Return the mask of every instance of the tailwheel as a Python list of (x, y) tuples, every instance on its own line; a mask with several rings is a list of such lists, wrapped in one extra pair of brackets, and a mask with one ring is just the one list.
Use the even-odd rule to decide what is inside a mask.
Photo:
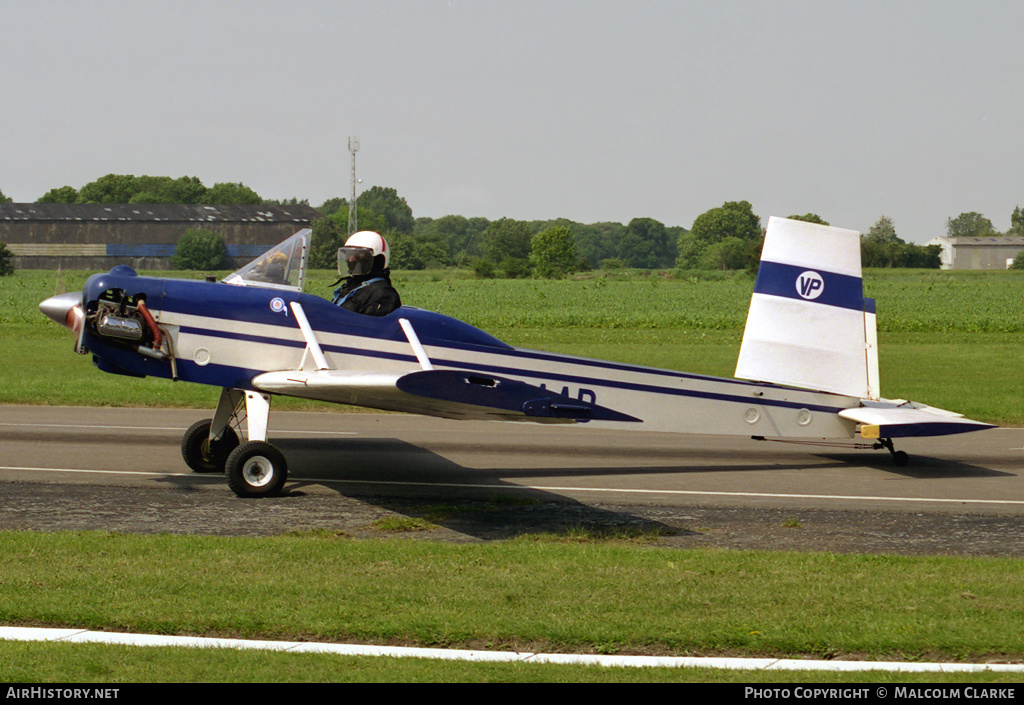
[(273, 496), (279, 493), (287, 478), (287, 465), (284, 456), (276, 447), (264, 441), (250, 441), (235, 448), (227, 459), (225, 471), (229, 487), (237, 496), (245, 498), (255, 498)]
[(875, 447), (883, 447), (888, 450), (892, 455), (894, 464), (899, 467), (902, 467), (907, 465), (909, 461), (909, 456), (905, 451), (895, 449), (891, 438), (880, 439), (879, 443)]
[(210, 430), (212, 423), (212, 419), (206, 419), (197, 422), (190, 427), (183, 436), (181, 446), (181, 452), (186, 465), (197, 473), (220, 473), (224, 472), (227, 459), (231, 453), (239, 444), (239, 439), (235, 431), (229, 427), (225, 428), (220, 439), (210, 441)]

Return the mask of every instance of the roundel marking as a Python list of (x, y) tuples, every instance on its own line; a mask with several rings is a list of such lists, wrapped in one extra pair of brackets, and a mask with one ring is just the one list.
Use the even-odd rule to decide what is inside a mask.
[(825, 285), (822, 276), (818, 273), (812, 270), (806, 270), (797, 277), (795, 285), (797, 293), (802, 299), (811, 300), (817, 299), (823, 293)]

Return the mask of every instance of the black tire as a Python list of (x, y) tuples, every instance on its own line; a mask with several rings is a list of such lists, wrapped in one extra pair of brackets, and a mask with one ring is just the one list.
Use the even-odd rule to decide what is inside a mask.
[(239, 444), (239, 439), (235, 431), (229, 427), (225, 429), (221, 439), (211, 444), (209, 440), (209, 434), (213, 419), (205, 419), (194, 424), (187, 430), (182, 439), (181, 450), (183, 458), (187, 466), (197, 473), (224, 473), (227, 459), (231, 453)]
[(225, 471), (229, 487), (237, 496), (245, 498), (254, 498), (274, 496), (279, 493), (287, 478), (287, 464), (283, 455), (275, 446), (263, 441), (250, 441), (239, 446), (230, 455), (227, 460)]
[(899, 467), (903, 467), (909, 464), (909, 458), (908, 454), (904, 451), (895, 451), (893, 454), (893, 460), (895, 465)]

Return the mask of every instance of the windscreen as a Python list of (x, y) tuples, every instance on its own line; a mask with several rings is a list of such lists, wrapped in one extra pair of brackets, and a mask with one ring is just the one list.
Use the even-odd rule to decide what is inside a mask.
[(269, 250), (245, 266), (228, 276), (223, 281), (230, 284), (271, 288), (291, 289), (300, 291), (303, 289), (311, 235), (311, 229), (303, 229), (275, 247)]

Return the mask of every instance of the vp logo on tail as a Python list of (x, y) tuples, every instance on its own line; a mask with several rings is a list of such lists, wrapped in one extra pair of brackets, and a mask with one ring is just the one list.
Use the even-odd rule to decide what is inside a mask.
[(796, 286), (797, 292), (801, 298), (808, 300), (813, 300), (818, 298), (824, 291), (824, 281), (821, 275), (814, 271), (808, 270), (799, 275), (796, 281)]

